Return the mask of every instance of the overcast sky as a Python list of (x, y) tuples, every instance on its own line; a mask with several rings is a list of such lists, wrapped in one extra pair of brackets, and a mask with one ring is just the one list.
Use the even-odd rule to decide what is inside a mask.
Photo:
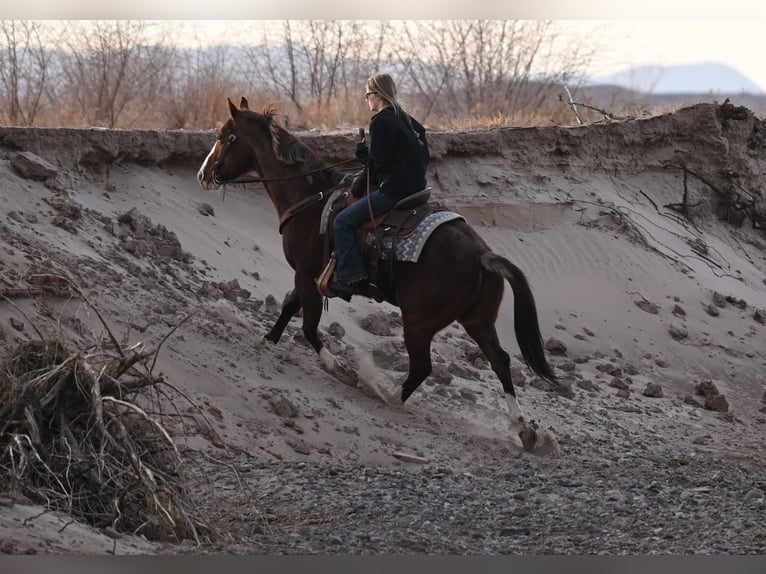
[[(4, 19), (36, 18), (41, 19), (196, 19), (210, 21), (216, 19), (374, 19), (460, 19), (493, 18), (566, 20), (574, 29), (593, 36), (603, 47), (590, 70), (593, 75), (611, 73), (636, 65), (671, 65), (710, 62), (725, 63), (737, 69), (766, 91), (766, 65), (763, 60), (762, 39), (766, 33), (766, 0), (386, 0), (374, 3), (367, 0), (226, 0), (219, 2), (200, 0), (131, 0), (127, 2), (105, 2), (101, 0), (38, 0), (34, 2), (5, 3), (0, 13)], [(227, 34), (219, 29), (215, 34), (225, 42)]]
[(724, 63), (737, 69), (766, 92), (766, 67), (761, 50), (756, 48), (766, 33), (766, 20), (733, 20), (699, 19), (695, 20), (627, 20), (567, 22), (567, 26), (584, 33), (594, 30), (603, 49), (594, 61), (592, 72), (596, 75), (615, 72), (632, 66), (649, 64), (664, 66), (708, 62)]

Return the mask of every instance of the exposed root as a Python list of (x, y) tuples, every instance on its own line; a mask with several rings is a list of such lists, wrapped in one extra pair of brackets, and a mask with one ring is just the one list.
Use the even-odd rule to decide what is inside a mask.
[[(127, 533), (140, 533), (151, 539), (177, 542), (186, 539), (200, 543), (217, 539), (217, 532), (199, 518), (197, 505), (187, 491), (189, 469), (164, 422), (163, 409), (173, 405), (181, 395), (161, 377), (151, 374), (157, 352), (139, 343), (129, 347), (122, 347), (94, 308), (108, 333), (110, 345), (85, 352), (71, 349), (61, 340), (39, 340), (24, 342), (11, 349), (0, 362), (0, 490), (19, 493), (50, 510), (63, 511), (88, 524)], [(79, 289), (67, 279), (44, 275), (47, 284), (55, 277), (57, 287), (65, 285), (92, 307)]]
[[(124, 358), (104, 354), (87, 356), (65, 349), (59, 341), (22, 343), (7, 355), (0, 374), (0, 488), (19, 492), (50, 509), (64, 511), (96, 527), (111, 527), (121, 532), (142, 533), (150, 539), (175, 540), (192, 539), (199, 543), (200, 537), (208, 528), (194, 516), (194, 503), (184, 494), (183, 463), (169, 432), (147, 412), (152, 403), (140, 394), (140, 390), (163, 383), (160, 378), (142, 375), (126, 362), (135, 362), (140, 353), (126, 352)], [(110, 373), (124, 375), (124, 382)]]

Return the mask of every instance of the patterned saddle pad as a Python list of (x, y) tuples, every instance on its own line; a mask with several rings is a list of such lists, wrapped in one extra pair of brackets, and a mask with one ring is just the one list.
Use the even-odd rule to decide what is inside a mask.
[[(445, 210), (440, 210), (429, 214), (423, 219), (413, 233), (404, 238), (384, 235), (382, 241), (380, 259), (390, 261), (393, 248), (393, 260), (411, 262), (417, 262), (428, 239), (435, 229), (444, 223), (457, 219), (465, 219), (459, 214)], [(369, 233), (366, 238), (365, 249), (369, 248), (374, 239), (373, 234)]]

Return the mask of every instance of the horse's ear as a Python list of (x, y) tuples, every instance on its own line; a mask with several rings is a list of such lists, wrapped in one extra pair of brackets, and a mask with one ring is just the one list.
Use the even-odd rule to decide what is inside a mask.
[(231, 99), (227, 97), (227, 101), (231, 117), (235, 118), (239, 110), (231, 100)]
[(243, 95), (241, 98), (240, 104), (240, 108), (242, 109), (249, 110), (249, 105), (247, 100)]

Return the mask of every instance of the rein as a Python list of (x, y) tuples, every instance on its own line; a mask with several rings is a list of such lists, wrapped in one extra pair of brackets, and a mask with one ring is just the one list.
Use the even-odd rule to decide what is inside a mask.
[(236, 179), (224, 183), (229, 184), (254, 183), (274, 182), (300, 178), (322, 173), (326, 171), (358, 160), (352, 159), (344, 160), (322, 168), (308, 172), (278, 177), (267, 178), (259, 177), (244, 179)]
[(348, 174), (337, 185), (328, 190), (319, 192), (302, 200), (284, 211), (280, 217), (279, 226), (279, 233), (281, 234), (284, 226), (290, 219), (302, 211), (321, 202), (327, 197), (329, 197), (337, 190), (350, 185), (348, 181)]

